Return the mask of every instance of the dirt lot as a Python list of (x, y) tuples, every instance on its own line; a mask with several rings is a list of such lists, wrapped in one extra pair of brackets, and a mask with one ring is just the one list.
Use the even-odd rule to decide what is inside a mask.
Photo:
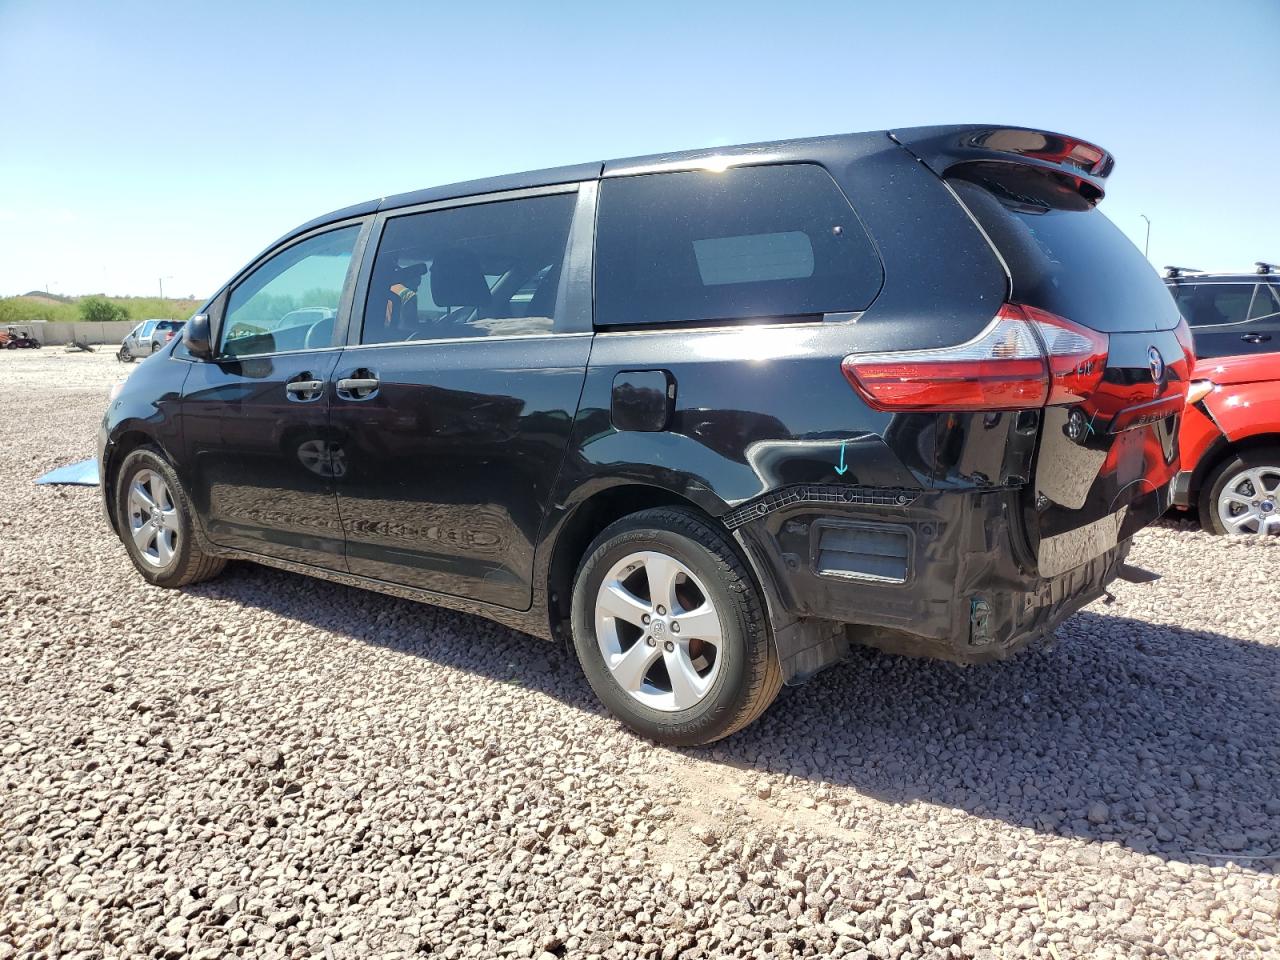
[(1280, 542), (1229, 542), (1170, 525), (1141, 534), (1133, 559), (1166, 575), (1154, 586), (1117, 585), (1114, 605), (1095, 604), (1062, 627), (1057, 644), (1001, 665), (972, 670), (863, 652), (804, 687), (786, 690), (760, 723), (708, 751), (670, 751), (635, 738), (598, 709), (572, 658), (544, 643), (466, 616), (241, 564), (202, 587), (171, 593), (146, 586), (100, 519), (95, 489), (32, 487), (34, 476), (89, 455), (109, 384), (129, 373), (108, 355), (0, 352), (0, 421), (8, 426), (0, 467), (0, 960), (12, 957), (662, 957), (1273, 957), (1280, 954), (1280, 637)]

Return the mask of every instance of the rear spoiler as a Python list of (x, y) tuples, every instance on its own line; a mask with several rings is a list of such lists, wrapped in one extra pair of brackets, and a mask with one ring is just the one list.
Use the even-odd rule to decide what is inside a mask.
[(1072, 189), (1091, 204), (1096, 204), (1104, 196), (1104, 182), (1114, 168), (1114, 157), (1101, 147), (1070, 136), (1026, 128), (1002, 126), (935, 126), (889, 131), (890, 138), (902, 145), (941, 178), (958, 167), (973, 165), (1011, 164), (1040, 170)]

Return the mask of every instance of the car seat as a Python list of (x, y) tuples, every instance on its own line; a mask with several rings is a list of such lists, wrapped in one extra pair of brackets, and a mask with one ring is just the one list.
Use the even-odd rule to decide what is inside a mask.
[(461, 248), (448, 248), (438, 252), (432, 261), (430, 276), (430, 293), (433, 303), (448, 310), (440, 322), (446, 324), (476, 319), (485, 316), (491, 300), (491, 293), (479, 258), (471, 251)]

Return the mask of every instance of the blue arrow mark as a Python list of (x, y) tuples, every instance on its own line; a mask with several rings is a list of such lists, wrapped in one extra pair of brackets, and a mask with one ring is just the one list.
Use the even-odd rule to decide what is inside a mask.
[(840, 451), (840, 460), (839, 465), (836, 466), (835, 471), (838, 475), (842, 475), (847, 472), (848, 468), (845, 463), (845, 449), (846, 441), (842, 441)]

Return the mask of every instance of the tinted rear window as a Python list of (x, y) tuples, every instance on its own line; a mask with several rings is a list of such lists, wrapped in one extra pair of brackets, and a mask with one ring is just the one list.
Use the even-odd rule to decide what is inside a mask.
[(1035, 306), (1103, 332), (1169, 330), (1180, 321), (1177, 307), (1154, 268), (1119, 228), (1097, 209), (1080, 202), (1072, 206), (1056, 206), (1052, 193), (1033, 194), (1030, 189), (1014, 190), (1012, 184), (949, 179), (950, 184), (993, 241), (1009, 267), (1012, 277), (1012, 300)]
[(875, 297), (882, 280), (880, 261), (847, 200), (824, 169), (812, 164), (733, 168), (723, 172), (682, 172), (609, 179), (602, 182), (596, 248), (596, 324), (606, 326), (725, 321), (809, 316), (865, 309)]

